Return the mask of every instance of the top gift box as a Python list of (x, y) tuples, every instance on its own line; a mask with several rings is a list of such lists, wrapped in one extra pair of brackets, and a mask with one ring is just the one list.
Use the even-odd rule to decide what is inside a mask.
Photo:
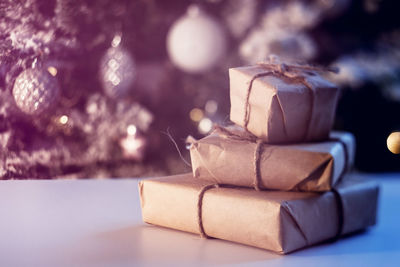
[(266, 142), (275, 144), (286, 143), (321, 141), (328, 139), (334, 120), (339, 91), (337, 87), (320, 76), (318, 70), (308, 66), (263, 63), (253, 66), (241, 67), (229, 69), (230, 85), (230, 97), (231, 103), (230, 120), (243, 127), (253, 134)]

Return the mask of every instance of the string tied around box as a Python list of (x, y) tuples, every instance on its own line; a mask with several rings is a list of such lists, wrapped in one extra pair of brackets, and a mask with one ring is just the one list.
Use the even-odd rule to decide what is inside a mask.
[[(254, 180), (253, 184), (255, 190), (260, 191), (261, 178), (260, 167), (260, 161), (262, 153), (262, 149), (264, 142), (262, 139), (258, 138), (247, 131), (237, 132), (231, 131), (225, 127), (215, 124), (213, 125), (213, 130), (209, 135), (216, 134), (222, 137), (233, 140), (242, 141), (246, 141), (250, 143), (255, 143), (256, 147), (253, 158), (254, 166), (253, 168), (254, 172)], [(197, 141), (193, 137), (189, 136), (188, 137), (185, 142), (191, 145), (195, 145)], [(212, 174), (212, 171), (209, 170), (209, 173)], [(206, 167), (208, 166), (203, 166)]]
[[(310, 95), (311, 108), (308, 116), (307, 123), (307, 129), (303, 136), (302, 140), (307, 140), (309, 132), (314, 111), (313, 112), (315, 93), (313, 87), (309, 84), (306, 78), (307, 75), (314, 75), (318, 72), (329, 72), (338, 73), (339, 69), (334, 67), (325, 67), (315, 66), (303, 64), (288, 64), (280, 62), (276, 57), (270, 57), (269, 60), (262, 62), (258, 62), (257, 65), (258, 66), (265, 71), (256, 74), (251, 78), (248, 86), (246, 92), (244, 107), (243, 127), (248, 131), (248, 126), (250, 119), (250, 97), (253, 86), (254, 81), (259, 78), (267, 76), (273, 76), (285, 79), (295, 83), (300, 83), (304, 85), (309, 91)], [(287, 137), (288, 135), (286, 128), (286, 120), (285, 115), (286, 114), (282, 113), (283, 119), (284, 132)], [(280, 105), (279, 97), (277, 99)]]
[[(206, 192), (212, 189), (227, 188), (239, 188), (241, 187), (225, 184), (220, 184), (216, 183), (214, 184), (209, 184), (202, 187), (199, 192), (197, 202), (197, 218), (198, 226), (200, 237), (205, 239), (210, 238), (205, 231), (203, 221), (203, 204), (204, 196)], [(334, 237), (329, 240), (331, 242), (336, 242), (340, 237), (342, 235), (345, 221), (344, 212), (343, 201), (341, 196), (337, 189), (334, 188), (329, 192), (333, 193), (336, 204), (337, 211), (338, 217), (338, 222), (337, 220), (338, 225), (336, 233)], [(307, 242), (307, 238), (305, 235), (306, 240)]]
[[(256, 191), (260, 191), (264, 189), (262, 185), (261, 166), (260, 168), (264, 146), (268, 144), (261, 139), (255, 136), (247, 131), (240, 131), (226, 127), (216, 124), (213, 125), (213, 130), (210, 135), (216, 134), (220, 137), (230, 140), (252, 143), (256, 144), (252, 160), (253, 164), (253, 186)], [(339, 176), (339, 178), (336, 183), (340, 182), (345, 173), (349, 171), (350, 167), (349, 157), (349, 151), (347, 146), (345, 142), (338, 138), (330, 138), (325, 141), (332, 142), (337, 142), (342, 146), (344, 154), (344, 165)], [(185, 140), (188, 144), (196, 146), (197, 140), (190, 136)], [(205, 167), (212, 176), (214, 176), (212, 170), (209, 170), (206, 165)]]

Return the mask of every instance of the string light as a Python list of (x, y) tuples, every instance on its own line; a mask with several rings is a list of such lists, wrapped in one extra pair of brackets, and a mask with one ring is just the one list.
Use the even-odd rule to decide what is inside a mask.
[(64, 115), (63, 115), (59, 118), (59, 122), (64, 125), (67, 124), (69, 119), (68, 116)]
[(213, 115), (217, 112), (218, 108), (218, 103), (214, 100), (208, 100), (205, 105), (205, 109), (208, 114)]
[(118, 35), (115, 35), (111, 43), (112, 47), (116, 47), (119, 46), (120, 42), (121, 44), (121, 39), (122, 39), (121, 35), (117, 34)]
[(53, 77), (57, 75), (57, 71), (58, 72), (56, 68), (52, 66), (51, 66), (47, 68), (47, 70)]
[(203, 118), (200, 122), (198, 126), (198, 129), (200, 133), (205, 134), (209, 133), (211, 131), (213, 123), (212, 122), (209, 118)]
[(200, 109), (199, 108), (195, 108), (191, 110), (189, 114), (191, 120), (195, 122), (199, 122), (204, 116), (204, 112)]
[(127, 136), (121, 139), (119, 143), (122, 149), (123, 155), (125, 158), (138, 160), (142, 160), (144, 156), (144, 152), (145, 148), (147, 142), (146, 139), (137, 135), (137, 129), (136, 125), (132, 124), (128, 125), (126, 130), (127, 134)]
[(127, 134), (131, 136), (132, 136), (136, 135), (137, 131), (137, 127), (134, 125), (132, 124), (128, 126), (127, 129)]

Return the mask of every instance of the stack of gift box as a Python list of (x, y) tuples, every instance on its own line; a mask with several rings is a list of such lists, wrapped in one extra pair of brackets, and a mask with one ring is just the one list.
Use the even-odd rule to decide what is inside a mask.
[(339, 92), (337, 87), (320, 76), (320, 69), (304, 65), (290, 65), (267, 62), (253, 66), (229, 69), (231, 106), (230, 119), (236, 125), (225, 127), (217, 126), (211, 134), (199, 140), (188, 138), (193, 173), (143, 180), (139, 184), (143, 220), (148, 223), (198, 234), (204, 237), (218, 238), (262, 248), (283, 254), (325, 241), (338, 239), (342, 235), (358, 231), (375, 224), (377, 207), (378, 187), (374, 182), (361, 180), (347, 174), (353, 163), (355, 155), (355, 139), (350, 133), (331, 131)]

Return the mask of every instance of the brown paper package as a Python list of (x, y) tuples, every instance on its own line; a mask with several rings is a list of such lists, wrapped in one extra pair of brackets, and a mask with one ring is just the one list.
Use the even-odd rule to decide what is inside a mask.
[[(284, 254), (333, 238), (337, 234), (339, 227), (339, 212), (337, 200), (332, 192), (318, 193), (300, 192), (264, 191), (237, 187), (239, 188), (214, 188), (209, 190), (204, 194), (202, 210), (203, 227), (208, 236), (253, 246)], [(147, 223), (189, 232), (199, 234), (199, 227), (197, 217), (198, 208), (197, 203), (199, 193), (202, 187), (208, 184), (206, 181), (192, 178), (190, 174), (143, 180), (139, 184), (139, 188), (143, 220)], [(375, 183), (351, 179), (345, 179), (338, 188), (343, 204), (343, 223), (342, 234), (347, 234), (375, 224), (378, 192), (378, 188)]]
[[(318, 141), (327, 139), (333, 124), (339, 91), (336, 86), (320, 77), (318, 74), (304, 72), (303, 75), (309, 88), (301, 82), (295, 82), (287, 77), (267, 76), (256, 78), (252, 85), (249, 100), (249, 118), (247, 129), (253, 134), (269, 143), (289, 143), (309, 141)], [(233, 122), (245, 128), (244, 122), (246, 103), (246, 96), (250, 81), (256, 74), (267, 71), (259, 66), (249, 66), (229, 69), (230, 85), (230, 99), (231, 103), (230, 118)]]
[[(260, 188), (288, 191), (314, 191), (318, 192), (329, 191), (339, 180), (345, 169), (353, 164), (355, 152), (355, 140), (352, 134), (345, 132), (332, 132), (330, 137), (341, 141), (329, 141), (316, 143), (285, 145), (277, 145), (263, 144), (259, 166), (260, 172)], [(216, 132), (204, 138), (193, 142), (190, 148), (190, 153), (194, 177), (214, 182), (242, 186), (253, 187), (255, 179), (254, 155), (256, 148), (256, 143), (247, 141), (236, 140), (224, 137)], [(238, 127), (228, 129), (240, 129)]]

